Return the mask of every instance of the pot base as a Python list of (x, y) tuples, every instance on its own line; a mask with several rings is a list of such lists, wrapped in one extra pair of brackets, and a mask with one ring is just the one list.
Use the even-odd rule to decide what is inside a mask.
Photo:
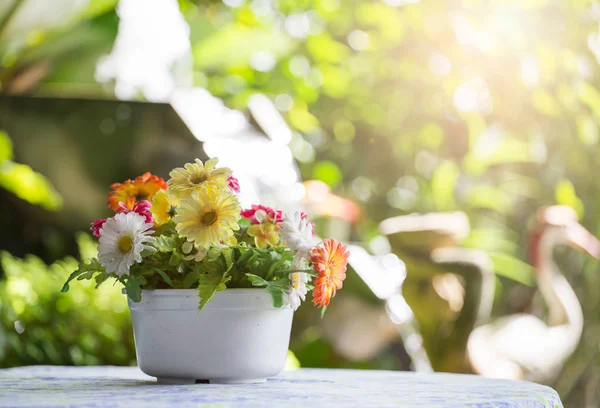
[(157, 383), (160, 384), (168, 384), (177, 385), (175, 384), (182, 385), (195, 384), (197, 379), (189, 378), (165, 377), (157, 377)]
[(199, 383), (220, 384), (248, 384), (265, 383), (267, 378), (240, 379), (221, 379), (199, 380), (191, 378), (164, 377), (163, 377), (157, 377), (157, 384), (178, 385), (187, 385)]

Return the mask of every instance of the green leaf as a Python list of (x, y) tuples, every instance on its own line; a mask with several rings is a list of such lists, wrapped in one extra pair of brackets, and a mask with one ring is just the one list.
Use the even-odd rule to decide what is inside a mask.
[[(71, 273), (67, 280), (62, 287), (61, 292), (66, 293), (69, 289), (69, 284), (72, 280), (76, 279), (80, 280), (87, 279), (91, 279), (95, 273), (106, 274), (106, 270), (95, 257), (87, 262), (81, 262), (78, 267), (75, 271)], [(107, 275), (107, 277), (111, 275)], [(98, 282), (98, 280), (95, 281)]]
[(234, 258), (233, 260), (234, 253), (233, 249), (231, 247), (222, 251), (222, 255), (226, 265), (227, 271), (231, 270), (232, 267), (234, 263)]
[(261, 287), (265, 287), (269, 285), (269, 282), (258, 276), (253, 274), (247, 273), (246, 276), (247, 276), (249, 281), (253, 284), (253, 286)]
[(142, 287), (141, 289), (142, 284), (138, 277), (134, 275), (128, 275), (124, 283), (127, 295), (133, 302), (137, 303), (141, 301), (141, 295)]
[(169, 275), (159, 268), (155, 268), (155, 270), (169, 286), (173, 287), (173, 283), (171, 279), (169, 276), (167, 276)]
[(278, 308), (283, 306), (284, 297), (284, 293), (289, 289), (291, 283), (289, 279), (285, 278), (274, 281), (268, 281), (256, 275), (247, 273), (248, 280), (255, 286), (260, 287), (265, 287), (268, 293), (272, 296), (273, 306)]
[(203, 261), (204, 263), (208, 263), (213, 262), (221, 255), (222, 250), (220, 247), (216, 246), (211, 246), (213, 247), (210, 247), (208, 252)]
[(161, 235), (156, 237), (156, 241), (154, 245), (159, 252), (172, 252), (176, 250), (177, 249), (175, 237), (171, 236), (163, 235)]
[(199, 275), (198, 291), (200, 296), (199, 311), (203, 309), (206, 304), (212, 299), (217, 292), (222, 291), (226, 289), (226, 283), (232, 278), (228, 274), (228, 270), (223, 272), (207, 273)]
[[(282, 288), (274, 286), (275, 285), (269, 285), (266, 290), (271, 295), (274, 307), (279, 308), (283, 306), (284, 300), (284, 291)], [(289, 284), (288, 287), (289, 289)]]
[(95, 286), (96, 289), (111, 276), (105, 273), (100, 273), (95, 276), (96, 285)]
[[(236, 265), (241, 266), (250, 262), (251, 262), (252, 258), (256, 257), (257, 255), (255, 251), (251, 248), (239, 248), (241, 253), (241, 254), (236, 263)], [(244, 249), (244, 251), (241, 250)]]
[(191, 288), (192, 288), (195, 283), (199, 281), (199, 276), (197, 272), (196, 271), (192, 271), (192, 272), (187, 273), (184, 278), (182, 284), (184, 289)]
[(171, 266), (178, 266), (182, 261), (182, 256), (175, 252), (173, 252), (169, 259), (169, 260), (168, 264)]

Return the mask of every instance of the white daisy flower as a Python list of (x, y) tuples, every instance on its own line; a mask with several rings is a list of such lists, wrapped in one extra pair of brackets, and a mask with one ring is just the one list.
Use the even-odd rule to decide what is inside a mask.
[(297, 252), (298, 255), (303, 258), (307, 258), (315, 244), (313, 234), (312, 224), (311, 224), (304, 219), (302, 219), (302, 212), (284, 213), (283, 220), (280, 224), (280, 229), (279, 233), (281, 238), (286, 244), (288, 247)]
[(306, 284), (308, 280), (308, 274), (300, 272), (290, 274), (291, 283), (290, 288), (285, 294), (284, 305), (290, 307), (294, 310), (297, 310), (300, 305), (303, 300), (304, 302), (306, 297), (307, 291)]
[(141, 252), (145, 249), (154, 251), (155, 249), (147, 244), (156, 242), (154, 238), (149, 236), (155, 232), (152, 230), (153, 224), (144, 222), (146, 218), (134, 212), (127, 213), (119, 213), (105, 222), (100, 231), (98, 251), (98, 258), (100, 262), (106, 269), (107, 273), (115, 273), (119, 276), (129, 273), (130, 267), (135, 263), (139, 263), (142, 261)]

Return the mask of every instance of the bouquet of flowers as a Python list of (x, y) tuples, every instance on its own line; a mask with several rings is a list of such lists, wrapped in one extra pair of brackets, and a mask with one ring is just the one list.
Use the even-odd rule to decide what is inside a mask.
[(109, 278), (114, 278), (125, 286), (128, 297), (135, 302), (141, 301), (141, 290), (177, 288), (198, 290), (200, 310), (220, 291), (230, 288), (263, 287), (271, 296), (275, 307), (287, 306), (296, 310), (311, 289), (314, 305), (325, 308), (341, 287), (345, 277), (349, 253), (344, 245), (332, 239), (319, 242), (314, 236), (313, 225), (302, 212), (287, 213), (260, 205), (252, 205), (250, 209), (242, 210), (236, 195), (239, 191), (239, 184), (229, 168), (217, 167), (218, 160), (214, 158), (204, 163), (198, 159), (170, 172), (170, 178), (166, 183), (162, 178), (146, 173), (136, 179), (113, 184), (108, 197), (108, 207), (116, 213), (112, 218), (93, 221), (91, 231), (99, 240), (98, 257), (80, 263), (79, 268), (70, 275), (62, 290), (66, 293), (72, 280), (94, 279), (98, 286)]

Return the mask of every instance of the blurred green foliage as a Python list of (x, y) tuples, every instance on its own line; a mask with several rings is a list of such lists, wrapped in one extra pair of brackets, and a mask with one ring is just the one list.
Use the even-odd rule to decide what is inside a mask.
[[(23, 259), (19, 259), (3, 251), (0, 255), (0, 264), (5, 274), (0, 283), (0, 367), (31, 364), (85, 365), (104, 364), (127, 365), (135, 363), (135, 356), (130, 318), (126, 298), (121, 292), (121, 286), (105, 284), (94, 290), (95, 282), (82, 281), (72, 287), (68, 297), (61, 293), (60, 288), (71, 272), (77, 267), (78, 261), (71, 256), (48, 265), (32, 254)], [(82, 259), (86, 259), (96, 255), (96, 245), (88, 234), (79, 234), (78, 239)]]
[(11, 141), (6, 133), (0, 130), (0, 187), (1, 187), (13, 193), (18, 197), (32, 204), (41, 206), (49, 210), (58, 210), (62, 204), (62, 199), (60, 195), (43, 175), (36, 172), (29, 166), (22, 164), (14, 163), (11, 159), (13, 158), (12, 145)]

